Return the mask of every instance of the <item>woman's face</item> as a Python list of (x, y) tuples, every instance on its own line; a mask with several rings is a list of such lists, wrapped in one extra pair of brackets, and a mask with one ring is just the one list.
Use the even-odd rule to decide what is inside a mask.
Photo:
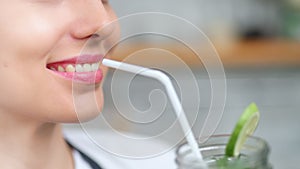
[(41, 121), (54, 122), (72, 122), (77, 121), (77, 112), (81, 120), (86, 120), (96, 116), (102, 108), (103, 102), (101, 83), (106, 70), (102, 67), (97, 69), (99, 62), (113, 44), (118, 40), (119, 30), (117, 24), (111, 24), (107, 27), (104, 26), (116, 19), (113, 11), (107, 1), (93, 0), (0, 0), (0, 38), (0, 78), (2, 79), (0, 85), (0, 115), (24, 116)]

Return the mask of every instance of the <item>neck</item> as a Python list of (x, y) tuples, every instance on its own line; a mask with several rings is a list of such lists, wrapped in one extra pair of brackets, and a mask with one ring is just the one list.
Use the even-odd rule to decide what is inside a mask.
[(21, 169), (54, 169), (52, 168), (61, 169), (72, 169), (73, 165), (71, 148), (67, 145), (63, 137), (62, 133), (62, 129), (60, 125), (52, 123), (45, 123), (37, 122), (31, 119), (25, 117), (7, 116), (3, 117), (3, 114), (0, 114), (0, 161), (2, 169), (10, 168)]

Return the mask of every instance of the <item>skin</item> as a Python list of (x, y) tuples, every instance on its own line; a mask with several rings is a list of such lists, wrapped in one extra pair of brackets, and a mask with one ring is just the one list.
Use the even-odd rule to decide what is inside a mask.
[[(80, 55), (84, 46), (84, 52), (88, 53), (101, 48), (101, 52), (105, 53), (118, 39), (119, 29), (115, 23), (106, 28), (105, 25), (115, 20), (116, 16), (107, 1), (90, 0), (0, 0), (0, 38), (0, 76), (1, 80), (0, 87), (0, 161), (2, 169), (10, 168), (21, 169), (54, 169), (74, 169), (71, 148), (67, 146), (63, 137), (60, 123), (84, 121), (91, 119), (98, 115), (102, 108), (103, 104), (102, 88), (100, 84), (87, 85), (81, 84), (73, 84), (75, 92), (72, 88), (72, 81), (64, 79), (46, 68), (46, 64)], [(105, 75), (106, 68), (102, 67)]]

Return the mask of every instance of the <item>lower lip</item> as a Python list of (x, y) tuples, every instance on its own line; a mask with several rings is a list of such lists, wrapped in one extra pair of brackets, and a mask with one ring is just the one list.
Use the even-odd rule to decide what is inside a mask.
[(64, 72), (52, 71), (67, 80), (70, 80), (77, 83), (91, 84), (100, 83), (102, 81), (103, 77), (103, 73), (101, 69), (96, 70), (98, 71), (88, 72)]

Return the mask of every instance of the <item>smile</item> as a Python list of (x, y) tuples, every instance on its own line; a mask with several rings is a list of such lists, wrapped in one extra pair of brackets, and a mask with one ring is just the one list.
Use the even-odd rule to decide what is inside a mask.
[(56, 74), (66, 79), (67, 80), (71, 80), (74, 82), (84, 83), (88, 84), (99, 83), (102, 81), (103, 75), (102, 71), (100, 68), (100, 64), (102, 60), (103, 56), (101, 55), (82, 55), (82, 56), (60, 61), (49, 63), (47, 64), (47, 68), (54, 72)]
[(97, 63), (88, 64), (90, 63), (80, 64), (51, 64), (49, 68), (54, 71), (65, 72), (86, 72), (97, 71), (99, 68), (100, 62), (95, 62)]

